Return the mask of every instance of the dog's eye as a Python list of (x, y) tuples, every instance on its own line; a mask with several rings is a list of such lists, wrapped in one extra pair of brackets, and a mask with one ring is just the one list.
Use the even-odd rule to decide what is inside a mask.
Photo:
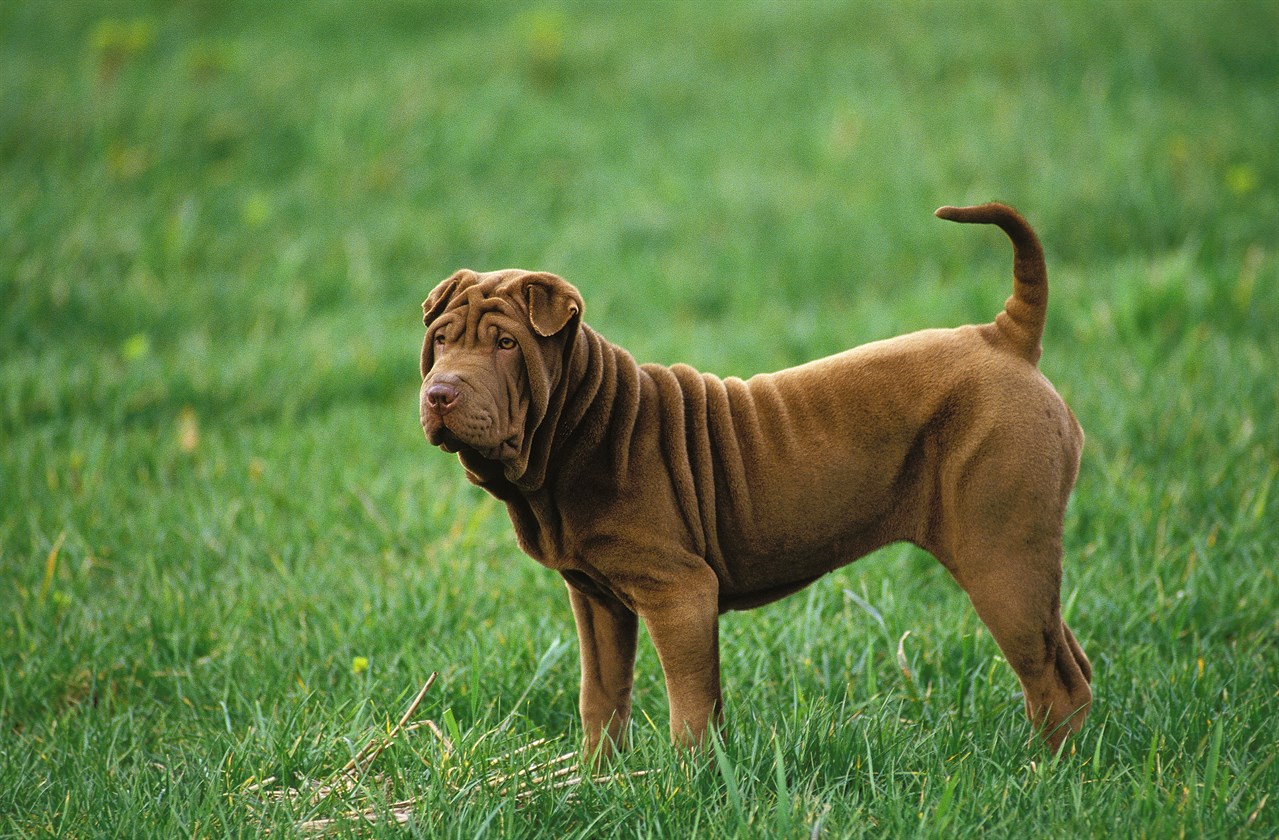
[(434, 343), (438, 346), (442, 346), (445, 342), (445, 336), (441, 333), (437, 333), (434, 339)]
[(518, 345), (515, 339), (509, 336), (501, 336), (496, 343), (498, 347), (503, 350), (509, 350), (513, 349)]

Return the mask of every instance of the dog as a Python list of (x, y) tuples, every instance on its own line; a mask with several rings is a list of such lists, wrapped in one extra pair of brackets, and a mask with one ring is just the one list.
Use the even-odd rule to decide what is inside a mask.
[(426, 332), (421, 357), (420, 420), (428, 442), (457, 455), (468, 479), (506, 504), (521, 550), (565, 579), (580, 644), (580, 704), (585, 754), (601, 760), (623, 745), (630, 713), (638, 621), (644, 620), (665, 674), (673, 742), (694, 747), (723, 722), (717, 616), (772, 602), (887, 544), (906, 540), (934, 555), (965, 591), (1021, 683), (1027, 716), (1053, 750), (1081, 726), (1091, 703), (1091, 665), (1060, 613), (1063, 517), (1079, 464), (1084, 435), (1074, 415), (1038, 368), (1047, 302), (1047, 277), (1041, 245), (1029, 224), (1010, 206), (993, 203), (935, 211), (944, 220), (997, 225), (1010, 237), (1014, 253), (1012, 296), (991, 324), (919, 331), (743, 381), (700, 373), (687, 365), (642, 365), (582, 322), (583, 302), (578, 290), (557, 275), (531, 271), (457, 272), (436, 287), (423, 304)]

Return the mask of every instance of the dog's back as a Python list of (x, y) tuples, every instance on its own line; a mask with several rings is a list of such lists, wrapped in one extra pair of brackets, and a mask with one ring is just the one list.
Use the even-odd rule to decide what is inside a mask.
[(925, 547), (946, 561), (958, 523), (949, 522), (947, 492), (937, 477), (950, 475), (958, 486), (982, 457), (1004, 465), (1010, 487), (1024, 464), (1061, 491), (1049, 507), (1063, 506), (1077, 471), (1082, 433), (1073, 415), (1037, 367), (1047, 299), (1046, 273), (1037, 237), (1019, 214), (1001, 204), (940, 209), (939, 216), (960, 221), (998, 223), (1014, 243), (1014, 291), (994, 323), (950, 329), (931, 329), (872, 343), (779, 372), (726, 381), (683, 365), (644, 368), (679, 391), (696, 510), (689, 518), (702, 523), (708, 561), (717, 569), (726, 603), (760, 604), (888, 543), (905, 539)]

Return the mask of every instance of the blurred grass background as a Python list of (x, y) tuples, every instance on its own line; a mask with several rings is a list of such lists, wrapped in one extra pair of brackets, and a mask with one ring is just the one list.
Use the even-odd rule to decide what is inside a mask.
[[(960, 593), (929, 558), (891, 548), (783, 603), (722, 622), (734, 782), (720, 765), (525, 808), (483, 792), (459, 806), (430, 745), (386, 756), (395, 793), (423, 797), (421, 833), (586, 836), (722, 831), (725, 836), (940, 832), (958, 826), (1097, 834), (1275, 830), (1276, 618), (1279, 245), (1279, 7), (1272, 3), (517, 3), (263, 3), (195, 2), (6, 3), (0, 12), (0, 584), (0, 832), (233, 834), (252, 824), (241, 791), (246, 779), (318, 775), (343, 763), (359, 734), (397, 712), (428, 671), (443, 672), (423, 714), (454, 716), (475, 753), (545, 735), (568, 749), (576, 736), (574, 635), (561, 583), (518, 552), (501, 508), (466, 484), (454, 462), (423, 444), (415, 415), (421, 299), (454, 268), (532, 267), (561, 273), (584, 292), (587, 321), (643, 361), (684, 362), (724, 375), (750, 375), (916, 328), (990, 320), (1009, 291), (1009, 247), (1000, 234), (935, 221), (934, 206), (1000, 199), (1020, 207), (1045, 240), (1053, 297), (1043, 365), (1090, 435), (1067, 529), (1066, 595), (1071, 623), (1098, 668), (1097, 706), (1074, 760), (1044, 779), (1044, 757), (1025, 745), (1015, 681)], [(660, 670), (642, 644), (633, 766), (668, 766)], [(912, 682), (897, 669), (896, 640), (910, 629)], [(268, 807), (262, 820), (286, 832), (295, 814)], [(756, 795), (728, 809), (725, 789)]]

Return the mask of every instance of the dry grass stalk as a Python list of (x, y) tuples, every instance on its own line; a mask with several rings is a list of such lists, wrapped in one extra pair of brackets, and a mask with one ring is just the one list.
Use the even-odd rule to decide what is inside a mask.
[(412, 716), (427, 692), (436, 680), (437, 672), (432, 672), (400, 719), (385, 738), (375, 746), (376, 739), (370, 740), (368, 744), (339, 771), (339, 776), (355, 773), (362, 773), (361, 766), (366, 770), (385, 748), (391, 744), (400, 731)]
[[(383, 774), (367, 776), (372, 764), (398, 736), (426, 728), (436, 737), (446, 757), (455, 753), (455, 746), (435, 722), (430, 719), (408, 723), (438, 675), (432, 673), (398, 721), (386, 736), (372, 738), (340, 769), (323, 780), (303, 780), (298, 787), (270, 788), (277, 778), (269, 777), (245, 786), (243, 792), (261, 801), (301, 803), (312, 812), (333, 794), (348, 795), (360, 788), (384, 788), (387, 782)], [(481, 788), (500, 795), (513, 797), (517, 805), (527, 803), (539, 794), (575, 787), (587, 780), (599, 784), (647, 775), (647, 770), (596, 776), (575, 775), (579, 753), (575, 750), (542, 762), (534, 762), (515, 772), (490, 771), (479, 784), (449, 783), (460, 794), (469, 787), (472, 793)], [(335, 829), (362, 823), (372, 825), (388, 821), (403, 825), (412, 818), (419, 799), (412, 798), (378, 806), (356, 807), (332, 817), (307, 818), (294, 822), (294, 829), (305, 836), (318, 836)], [(530, 751), (547, 744), (547, 739), (539, 738), (502, 755), (488, 758), (488, 767), (507, 766)]]
[(427, 720), (423, 722), (429, 728), (443, 746), (446, 755), (452, 755), (454, 747), (451, 741), (432, 720)]
[(547, 738), (540, 738), (515, 749), (510, 752), (500, 756), (496, 756), (489, 759), (489, 764), (492, 765), (504, 762), (531, 749), (538, 747), (547, 742)]
[[(384, 738), (372, 738), (339, 770), (323, 780), (304, 779), (298, 787), (278, 788), (268, 788), (277, 778), (271, 777), (247, 786), (243, 792), (274, 802), (294, 802), (305, 801), (309, 808), (315, 808), (335, 793), (348, 794), (365, 783), (365, 777), (373, 762), (396, 738), (402, 731), (413, 731), (423, 723), (430, 725), (433, 731), (439, 731), (429, 720), (406, 727), (408, 722), (437, 678), (437, 673), (432, 672), (396, 724)], [(386, 780), (383, 774), (372, 777), (373, 786), (381, 787)], [(325, 821), (307, 820), (298, 823), (298, 827), (312, 823)]]
[[(571, 778), (538, 788), (528, 787), (519, 790), (515, 795), (517, 802), (525, 802), (540, 793), (578, 786), (583, 782), (585, 777), (575, 776)], [(640, 770), (627, 773), (589, 777), (593, 784), (606, 784), (624, 779), (644, 776), (653, 771)], [(561, 772), (554, 775), (571, 772), (574, 768), (564, 768)]]
[[(577, 757), (578, 753), (574, 751), (539, 764), (533, 764), (524, 769), (512, 774), (491, 774), (486, 780), (486, 784), (492, 789), (500, 789), (513, 779), (524, 779), (535, 782), (539, 781), (538, 772), (571, 760)], [(496, 757), (493, 761), (501, 761), (521, 752), (527, 748), (522, 748), (504, 756)], [(558, 771), (552, 775), (558, 775)]]

